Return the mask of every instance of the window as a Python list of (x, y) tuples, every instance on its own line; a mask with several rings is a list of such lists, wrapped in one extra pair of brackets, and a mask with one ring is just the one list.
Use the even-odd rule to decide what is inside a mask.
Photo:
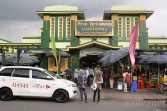
[(69, 38), (70, 38), (71, 34), (71, 27), (70, 29), (71, 25), (71, 21), (70, 17), (67, 17), (66, 20), (66, 37)]
[(126, 18), (126, 37), (130, 37), (131, 27), (130, 18)]
[(51, 22), (50, 25), (50, 34), (52, 37), (52, 33), (55, 38), (55, 18), (52, 17), (50, 21)]
[(16, 77), (30, 78), (29, 77), (29, 70), (27, 69), (15, 69), (13, 75), (11, 76)]
[(0, 72), (0, 76), (11, 76), (13, 69), (14, 68), (8, 68), (6, 69), (5, 69)]
[[(50, 76), (43, 72), (42, 71), (38, 71), (38, 70), (32, 70), (32, 78), (34, 78), (34, 79), (45, 79), (45, 80), (52, 80), (52, 78), (48, 76)], [(49, 77), (49, 78), (48, 77)]]
[(123, 18), (119, 17), (118, 22), (118, 37), (123, 37), (122, 31), (123, 31), (122, 19)]
[(61, 39), (63, 38), (63, 19), (64, 18), (60, 17), (58, 19), (58, 38)]

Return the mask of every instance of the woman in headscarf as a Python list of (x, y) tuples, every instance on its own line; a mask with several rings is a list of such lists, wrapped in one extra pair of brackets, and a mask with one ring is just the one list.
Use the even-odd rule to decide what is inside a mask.
[(100, 99), (100, 93), (102, 88), (101, 84), (103, 83), (102, 72), (103, 71), (98, 70), (96, 73), (95, 78), (94, 76), (93, 84), (97, 84), (95, 86), (97, 87), (94, 89), (93, 102), (95, 102), (96, 94), (97, 92), (98, 94), (98, 98), (97, 103), (99, 103)]

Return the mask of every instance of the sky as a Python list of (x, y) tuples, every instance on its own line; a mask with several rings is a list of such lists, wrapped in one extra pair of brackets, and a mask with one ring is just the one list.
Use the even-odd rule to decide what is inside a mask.
[(16, 43), (21, 43), (21, 41), (22, 37), (29, 36), (41, 36), (41, 29), (43, 26), (43, 21), (36, 13), (36, 11), (43, 11), (46, 6), (63, 5), (77, 6), (79, 10), (85, 11), (84, 12), (86, 20), (89, 20), (93, 18), (101, 19), (101, 21), (105, 10), (109, 10), (113, 7), (111, 6), (124, 5), (128, 5), (141, 6), (148, 10), (154, 11), (154, 13), (147, 19), (147, 23), (146, 26), (149, 30), (148, 31), (149, 36), (163, 36), (167, 37), (167, 24), (166, 20), (167, 16), (167, 11), (166, 0), (0, 0), (0, 38), (3, 39)]

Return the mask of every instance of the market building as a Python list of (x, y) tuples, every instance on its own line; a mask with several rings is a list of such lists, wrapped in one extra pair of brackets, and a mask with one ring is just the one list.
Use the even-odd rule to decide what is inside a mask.
[[(148, 34), (149, 30), (146, 25), (147, 19), (155, 12), (151, 10), (146, 10), (142, 7), (138, 6), (112, 6), (112, 8), (104, 11), (103, 20), (99, 21), (100, 20), (89, 20), (89, 21), (85, 19), (84, 11), (79, 10), (78, 7), (72, 6), (60, 5), (55, 6), (49, 6), (45, 7), (43, 11), (36, 11), (36, 13), (43, 21), (43, 26), (41, 29), (41, 35), (39, 36), (23, 37), (22, 42), (20, 43), (14, 43), (1, 39), (0, 40), (0, 47), (3, 49), (7, 49), (6, 56), (16, 52), (18, 48), (37, 49), (46, 49), (51, 48), (51, 36), (53, 36), (55, 41), (56, 48), (58, 48), (71, 54), (72, 56), (69, 58), (61, 58), (61, 70), (63, 70), (70, 66), (74, 69), (80, 66), (85, 64), (90, 65), (95, 63), (96, 64), (99, 59), (98, 55), (104, 51), (112, 49), (116, 50), (122, 47), (129, 47), (129, 41), (130, 33), (136, 21), (139, 21), (139, 25), (138, 36), (136, 46), (137, 49), (145, 50), (146, 49), (156, 49), (167, 50), (167, 37), (159, 37), (157, 36), (153, 37), (149, 37)], [(56, 69), (55, 61), (53, 57), (44, 57), (42, 67), (46, 68), (54, 72)]]

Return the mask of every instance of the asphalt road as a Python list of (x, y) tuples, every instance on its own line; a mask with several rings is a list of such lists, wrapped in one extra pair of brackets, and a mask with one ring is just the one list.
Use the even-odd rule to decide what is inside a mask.
[(101, 100), (99, 104), (95, 103), (92, 103), (90, 99), (89, 102), (91, 103), (87, 103), (81, 104), (79, 98), (75, 98), (65, 103), (57, 103), (53, 101), (46, 99), (42, 99), (18, 98), (13, 99), (15, 100), (4, 102), (5, 101), (0, 101), (0, 111), (167, 111), (167, 105), (163, 104), (166, 102), (162, 101), (158, 101), (144, 100), (123, 100), (125, 101), (119, 100)]

